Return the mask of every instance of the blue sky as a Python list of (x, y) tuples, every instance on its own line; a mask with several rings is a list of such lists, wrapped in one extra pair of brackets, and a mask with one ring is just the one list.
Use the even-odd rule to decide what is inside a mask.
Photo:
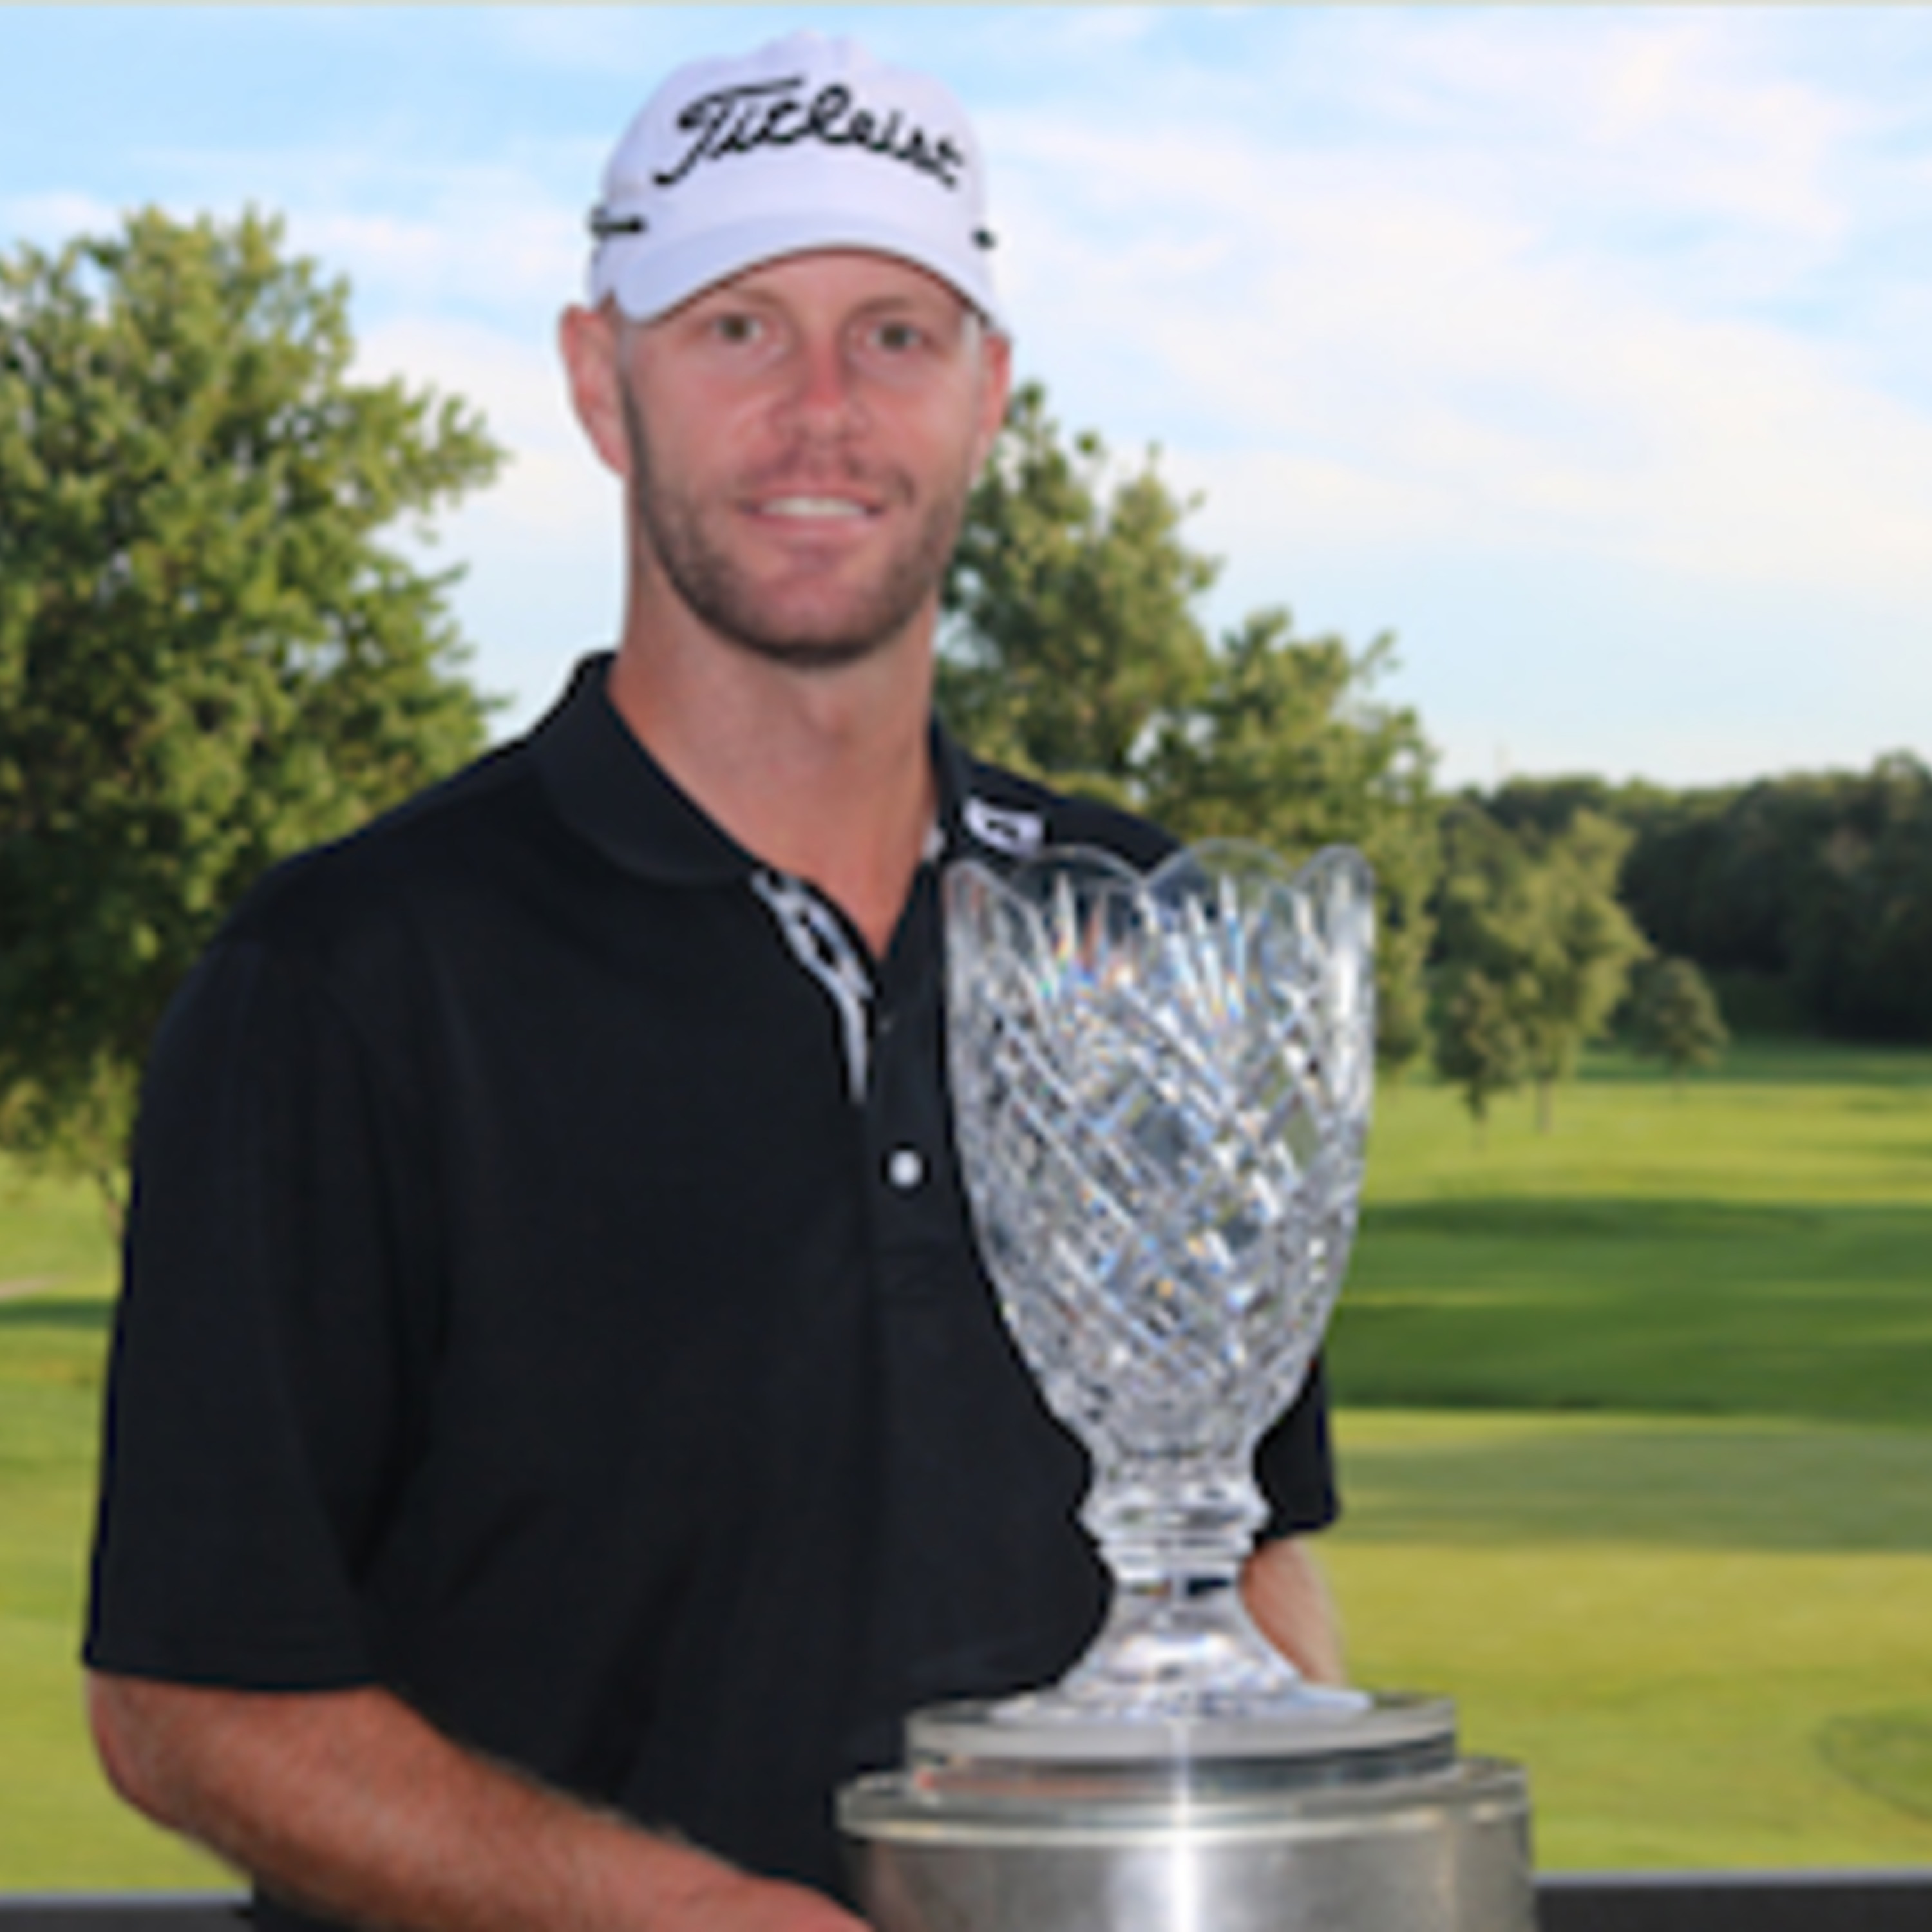
[(0, 8), (0, 248), (110, 229), (134, 205), (232, 215), (248, 202), (285, 216), (292, 245), (350, 278), (364, 368), (466, 395), (516, 454), (502, 482), (443, 524), (435, 556), (469, 567), (456, 604), (506, 728), (542, 709), (574, 656), (610, 638), (620, 590), (617, 499), (568, 420), (551, 347), (556, 310), (577, 292), (585, 212), (609, 146), (669, 64), (803, 26), (858, 34), (884, 56), (932, 68), (968, 102), (985, 138), (1020, 369), (1044, 380), (1057, 416), (1132, 455), (1153, 444), (1176, 488), (1202, 493), (1192, 538), (1226, 562), (1211, 616), (1287, 604), (1303, 634), (1396, 634), (1400, 663), (1384, 694), (1416, 706), (1452, 783), (1579, 769), (1688, 784), (1869, 762), (1898, 748), (1932, 760), (1932, 8), (1455, 6), (1404, 8)]

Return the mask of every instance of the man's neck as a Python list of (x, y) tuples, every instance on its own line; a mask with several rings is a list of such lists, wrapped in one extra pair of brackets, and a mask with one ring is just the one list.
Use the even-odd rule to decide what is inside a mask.
[(646, 648), (628, 637), (612, 668), (609, 694), (620, 716), (677, 784), (740, 844), (772, 868), (809, 880), (846, 913), (876, 956), (884, 956), (910, 890), (937, 806), (929, 742), (930, 646), (922, 640), (904, 640), (872, 658), (835, 669), (791, 670), (734, 650), (682, 654)]

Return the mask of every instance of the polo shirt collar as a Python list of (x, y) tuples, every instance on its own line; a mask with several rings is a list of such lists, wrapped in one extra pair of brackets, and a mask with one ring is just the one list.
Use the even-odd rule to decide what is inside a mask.
[(712, 820), (664, 772), (617, 713), (608, 694), (607, 680), (614, 654), (602, 652), (580, 660), (560, 703), (536, 727), (530, 742), (539, 772), (558, 812), (573, 831), (625, 870), (662, 884), (685, 885), (723, 884), (746, 878), (760, 869), (758, 861)]
[(939, 795), (938, 838), (930, 855), (942, 863), (969, 857), (1000, 868), (1036, 856), (1048, 842), (1051, 832), (1045, 815), (1027, 805), (992, 797), (981, 781), (984, 770), (935, 722), (932, 742)]
[[(578, 664), (562, 699), (532, 734), (532, 751), (553, 802), (570, 828), (617, 865), (634, 874), (670, 884), (718, 884), (743, 880), (766, 869), (755, 856), (737, 843), (670, 778), (621, 718), (607, 694), (611, 652), (588, 656)], [(937, 865), (968, 856), (998, 864), (1030, 856), (1047, 839), (1046, 820), (1035, 812), (986, 797), (976, 783), (976, 764), (935, 719), (931, 734), (938, 811), (926, 856)]]

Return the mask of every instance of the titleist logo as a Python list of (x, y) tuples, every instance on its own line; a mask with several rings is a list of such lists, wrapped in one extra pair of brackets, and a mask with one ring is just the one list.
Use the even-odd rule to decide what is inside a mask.
[(965, 156), (948, 136), (933, 137), (894, 107), (882, 115), (856, 103), (850, 89), (838, 83), (828, 84), (806, 100), (803, 76), (722, 88), (692, 100), (678, 116), (677, 128), (692, 136), (690, 146), (670, 167), (654, 176), (658, 186), (671, 187), (700, 163), (767, 146), (789, 146), (805, 140), (859, 148), (909, 165), (952, 189)]

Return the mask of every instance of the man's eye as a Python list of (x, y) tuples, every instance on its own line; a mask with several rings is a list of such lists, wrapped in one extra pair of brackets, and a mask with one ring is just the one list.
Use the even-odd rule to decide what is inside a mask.
[(752, 344), (759, 340), (763, 329), (759, 319), (749, 314), (728, 313), (712, 319), (711, 330), (716, 338), (728, 344), (740, 346)]
[(914, 322), (901, 320), (880, 321), (873, 329), (873, 338), (875, 346), (892, 355), (902, 354), (921, 346), (925, 340), (924, 332)]

